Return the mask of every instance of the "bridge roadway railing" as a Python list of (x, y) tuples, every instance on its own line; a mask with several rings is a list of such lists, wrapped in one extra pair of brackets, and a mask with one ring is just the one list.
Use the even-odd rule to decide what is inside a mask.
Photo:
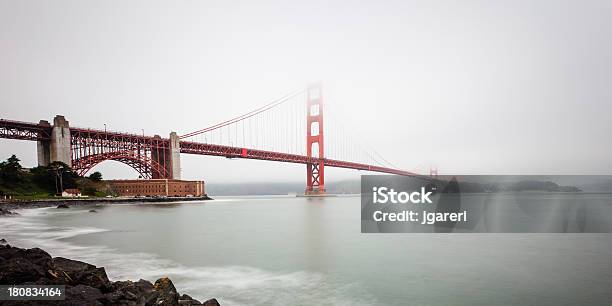
[(10, 120), (0, 119), (0, 138), (12, 139), (29, 140), (34, 141), (45, 140), (49, 140), (51, 137), (51, 132), (52, 126), (48, 122), (44, 123), (34, 123)]
[[(220, 156), (230, 158), (239, 158), (265, 160), (304, 164), (317, 164), (321, 159), (314, 157), (309, 157), (302, 155), (244, 148), (203, 143), (193, 142), (181, 141), (180, 145), (181, 149), (181, 153), (190, 154)], [(352, 169), (409, 176), (419, 176), (411, 172), (395, 169), (359, 163), (336, 160), (323, 158), (324, 166)]]

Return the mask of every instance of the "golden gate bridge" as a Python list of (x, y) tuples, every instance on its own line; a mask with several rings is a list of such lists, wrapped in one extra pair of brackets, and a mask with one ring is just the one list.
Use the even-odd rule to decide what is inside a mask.
[(44, 120), (34, 123), (0, 119), (0, 138), (37, 141), (38, 165), (47, 165), (54, 161), (60, 161), (67, 164), (80, 175), (84, 175), (99, 163), (108, 160), (119, 161), (133, 168), (145, 179), (180, 179), (180, 154), (193, 154), (302, 164), (306, 165), (306, 194), (325, 193), (325, 167), (335, 167), (409, 176), (418, 174), (398, 169), (374, 150), (369, 151), (354, 141), (340, 125), (329, 130), (324, 130), (324, 103), (321, 83), (315, 83), (304, 89), (297, 90), (252, 111), (208, 127), (180, 135), (172, 131), (167, 139), (157, 135), (149, 136), (70, 126), (68, 121), (60, 114), (55, 117), (52, 124)]

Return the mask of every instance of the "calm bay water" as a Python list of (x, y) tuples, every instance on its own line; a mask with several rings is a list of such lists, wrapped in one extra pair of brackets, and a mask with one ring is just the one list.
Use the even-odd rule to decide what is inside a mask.
[(612, 297), (612, 234), (360, 234), (360, 204), (358, 196), (317, 199), (286, 197), (253, 197), (249, 198), (221, 198), (213, 201), (164, 204), (108, 205), (95, 207), (98, 213), (88, 213), (89, 207), (74, 207), (66, 211), (52, 208), (21, 211), (22, 217), (0, 218), (1, 235), (15, 245), (25, 247), (41, 247), (53, 255), (83, 260), (104, 267), (112, 279), (155, 279), (162, 276), (170, 276), (180, 291), (201, 299), (217, 297), (223, 305), (518, 305), (608, 305)]

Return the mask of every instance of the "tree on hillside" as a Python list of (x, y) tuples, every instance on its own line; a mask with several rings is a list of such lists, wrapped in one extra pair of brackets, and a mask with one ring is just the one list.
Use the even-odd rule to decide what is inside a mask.
[(19, 164), (20, 160), (14, 154), (10, 157), (8, 158), (6, 164), (7, 166), (16, 170), (20, 170), (24, 168)]
[(62, 162), (56, 161), (47, 166), (38, 166), (30, 169), (31, 177), (31, 181), (40, 187), (53, 193), (58, 193), (67, 188), (76, 188), (77, 184), (76, 180), (78, 176), (68, 165)]
[(89, 178), (94, 181), (98, 182), (102, 180), (102, 176), (101, 172), (97, 171), (89, 175)]
[(0, 177), (3, 183), (9, 185), (14, 185), (23, 181), (24, 177), (23, 168), (20, 164), (20, 160), (15, 156), (17, 155), (13, 155), (6, 160), (0, 163)]
[(30, 169), (31, 177), (32, 182), (44, 189), (52, 193), (56, 191), (55, 181), (57, 174), (46, 166), (38, 166)]
[(56, 182), (57, 186), (57, 191), (60, 192), (68, 188), (76, 188), (77, 186), (76, 180), (78, 176), (68, 165), (62, 162), (58, 161), (54, 161), (47, 167), (57, 179)]

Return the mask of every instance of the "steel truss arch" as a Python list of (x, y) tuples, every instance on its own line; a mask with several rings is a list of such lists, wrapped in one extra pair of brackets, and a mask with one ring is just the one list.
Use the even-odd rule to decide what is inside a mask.
[(166, 169), (148, 156), (132, 151), (113, 151), (115, 152), (110, 152), (95, 154), (84, 156), (73, 161), (73, 168), (77, 173), (78, 175), (83, 176), (94, 167), (103, 161), (112, 160), (123, 163), (131, 167), (135, 170), (145, 179), (150, 179), (153, 177), (153, 173), (160, 173), (163, 177), (167, 177), (168, 174)]

